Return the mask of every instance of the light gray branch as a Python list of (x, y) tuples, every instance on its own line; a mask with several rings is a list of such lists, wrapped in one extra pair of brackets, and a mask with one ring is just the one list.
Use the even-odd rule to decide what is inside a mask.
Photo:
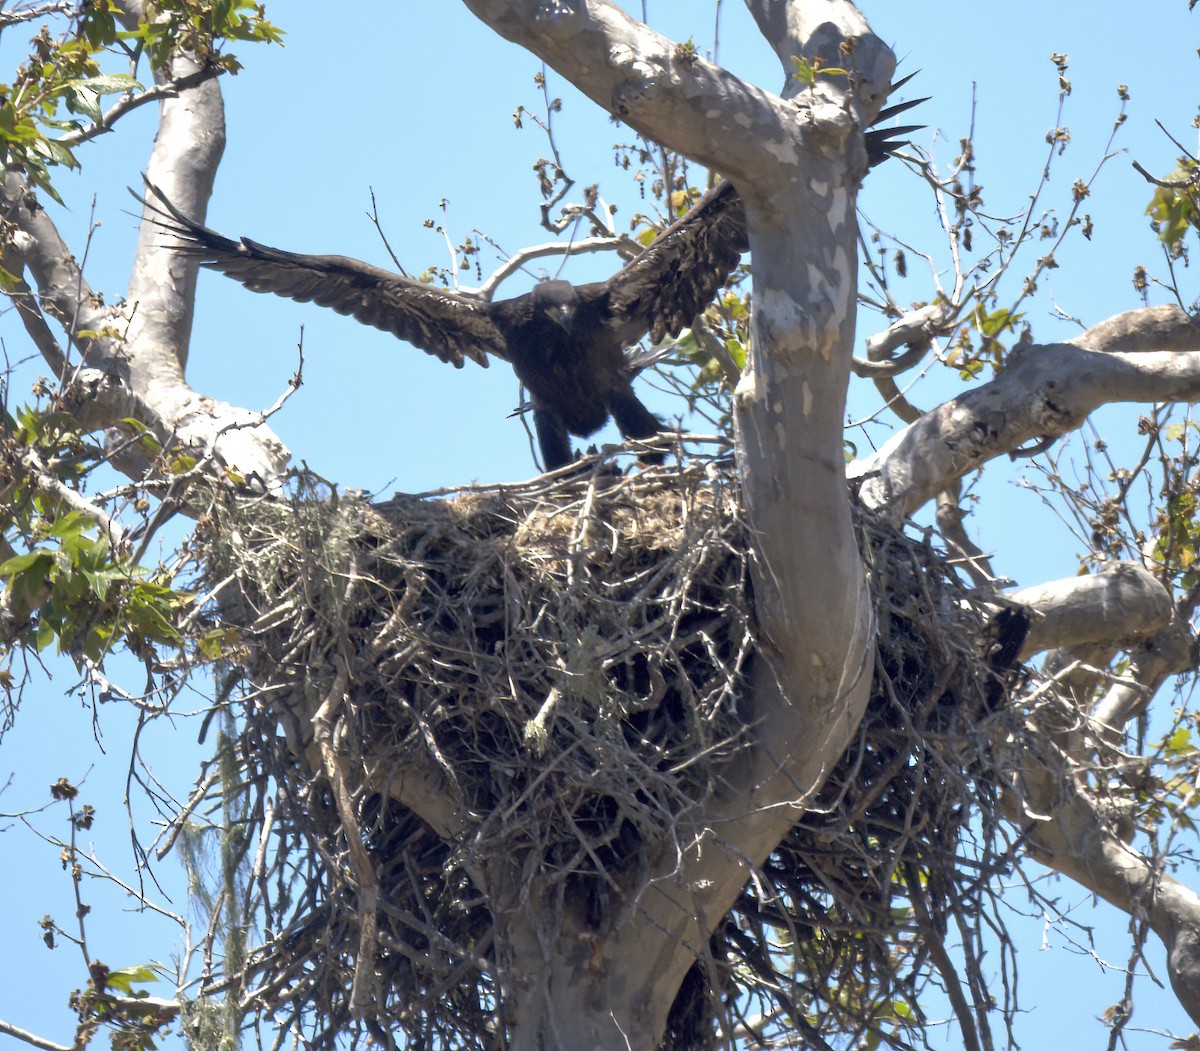
[(1123, 842), (1113, 831), (1095, 803), (1072, 784), (1066, 772), (1046, 769), (1025, 778), (1028, 805), (1049, 817), (1031, 820), (1012, 814), (1025, 831), (1033, 856), (1046, 866), (1066, 876), (1133, 917), (1144, 917), (1167, 949), (1167, 966), (1172, 988), (1191, 1020), (1200, 1025), (1200, 896), (1161, 871), (1161, 867)]
[(14, 25), (43, 19), (55, 14), (67, 13), (75, 9), (74, 0), (54, 0), (50, 2), (12, 11), (0, 11), (0, 31)]
[(631, 244), (635, 249), (640, 247), (627, 236), (594, 236), (569, 242), (552, 242), (526, 247), (516, 252), (498, 268), (474, 291), (483, 298), (490, 300), (504, 281), (532, 261), (541, 258), (581, 255), (615, 250)]
[(954, 564), (961, 566), (978, 587), (994, 588), (998, 583), (992, 569), (990, 559), (970, 538), (963, 523), (966, 515), (961, 506), (961, 488), (957, 483), (939, 495), (937, 499), (936, 522), (939, 530), (947, 545), (947, 553)]
[[(1064, 875), (1134, 917), (1146, 920), (1168, 950), (1167, 966), (1173, 990), (1192, 1020), (1200, 1024), (1200, 897), (1164, 873), (1161, 864), (1130, 847), (1103, 806), (1087, 790), (1080, 773), (1094, 752), (1088, 738), (1076, 728), (1045, 725), (1041, 745), (1015, 756), (1017, 772), (1004, 802), (1009, 817), (1024, 830), (1031, 854), (1044, 865)], [(1112, 686), (1091, 717), (1090, 724), (1115, 744), (1126, 721), (1145, 710), (1151, 697), (1168, 677), (1195, 665), (1195, 645), (1189, 631), (1172, 620), (1172, 603), (1166, 588), (1142, 566), (1122, 562), (1099, 574), (1052, 582), (1012, 593), (1009, 597), (1039, 611), (1022, 657), (1047, 646), (1065, 645), (1081, 655), (1093, 649), (1097, 667), (1107, 663), (1113, 643), (1125, 648), (1140, 636), (1146, 640), (1134, 649), (1129, 673)], [(1083, 709), (1096, 679), (1094, 668), (1081, 667), (1078, 682), (1064, 682)], [(1059, 665), (1070, 649), (1054, 656)], [(1065, 678), (1073, 673), (1069, 664), (1062, 669)]]
[(42, 1051), (74, 1051), (78, 1045), (62, 1045), (19, 1028), (0, 1019), (0, 1034), (8, 1035)]
[[(161, 445), (179, 444), (242, 477), (258, 479), (264, 488), (276, 487), (289, 458), (286, 450), (257, 414), (210, 399), (192, 390), (185, 381), (171, 334), (185, 331), (178, 311), (185, 301), (175, 286), (171, 297), (153, 296), (146, 304), (138, 304), (137, 315), (144, 318), (136, 347), (131, 339), (122, 339), (121, 318), (102, 307), (49, 216), (18, 174), (9, 172), (0, 185), (0, 212), (13, 226), (14, 257), (33, 278), (42, 309), (60, 324), (81, 357), (82, 367), (69, 370), (57, 343), (44, 332), (34, 331), (35, 340), (63, 385), (64, 400), (79, 412), (79, 419), (102, 427), (131, 415), (150, 429)], [(148, 266), (169, 265), (164, 249), (150, 252)], [(27, 325), (38, 326), (32, 310), (21, 311)], [(147, 316), (159, 310), (169, 318), (164, 323)], [(151, 333), (161, 334), (164, 343), (154, 343)], [(209, 81), (200, 90), (217, 86)]]
[(1107, 731), (1111, 740), (1116, 741), (1127, 724), (1147, 711), (1151, 699), (1169, 677), (1195, 669), (1197, 660), (1197, 642), (1186, 624), (1174, 619), (1132, 651), (1126, 682), (1114, 682), (1092, 712), (1093, 721)]
[(1072, 342), (1015, 346), (997, 378), (933, 409), (894, 436), (874, 454), (850, 466), (850, 477), (862, 479), (861, 496), (868, 505), (908, 516), (963, 474), (1036, 438), (1060, 436), (1079, 427), (1101, 405), (1116, 402), (1186, 401), (1200, 400), (1200, 324), (1177, 307), (1163, 306), (1130, 311), (1101, 322)]
[[(105, 335), (117, 321), (112, 313), (98, 306), (99, 300), (81, 273), (73, 256), (32, 190), (28, 189), (19, 174), (8, 171), (0, 184), (0, 213), (15, 227), (12, 237), (16, 261), (24, 266), (33, 277), (42, 310), (58, 321), (86, 364), (119, 372), (122, 360), (113, 340)], [(44, 340), (38, 339), (39, 348), (48, 354), (47, 360), (61, 380), (64, 362), (59, 349), (43, 347)]]
[(794, 179), (801, 156), (797, 110), (774, 95), (744, 81), (636, 21), (608, 0), (463, 0), (469, 9), (499, 34), (537, 54), (596, 103), (644, 135), (730, 177), (744, 193), (756, 187), (766, 194), (781, 181)]
[[(887, 329), (867, 338), (867, 359), (855, 357), (852, 362), (852, 369), (856, 375), (865, 377), (897, 375), (918, 363), (924, 355), (933, 337), (942, 334), (954, 324), (954, 311), (945, 303), (937, 302), (910, 312), (890, 324)], [(893, 357), (893, 352), (903, 346), (907, 348), (902, 354)]]
[(1006, 597), (1030, 608), (1034, 615), (1020, 657), (1025, 660), (1037, 653), (1054, 648), (1110, 643), (1129, 645), (1162, 629), (1171, 619), (1173, 606), (1170, 594), (1154, 575), (1135, 563), (1122, 562), (1111, 565), (1099, 573), (1047, 582), (1010, 592)]

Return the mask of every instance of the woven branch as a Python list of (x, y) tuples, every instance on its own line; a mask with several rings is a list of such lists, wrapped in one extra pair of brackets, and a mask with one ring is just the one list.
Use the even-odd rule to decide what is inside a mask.
[[(742, 738), (737, 706), (755, 650), (749, 548), (734, 476), (715, 462), (624, 477), (603, 473), (525, 489), (478, 489), (439, 499), (399, 498), (374, 506), (307, 488), (291, 503), (232, 507), (216, 515), (205, 539), (213, 581), (235, 575), (237, 590), (223, 592), (225, 620), (250, 626), (239, 649), (247, 712), (239, 749), (249, 785), (273, 795), (274, 855), (257, 885), (269, 935), (247, 964), (245, 1004), (277, 1019), (302, 1020), (314, 1047), (348, 1031), (403, 1033), (414, 1047), (498, 1048), (505, 1022), (496, 983), (503, 978), (485, 875), (501, 864), (521, 866), (529, 892), (600, 931), (626, 914), (662, 848), (714, 788)], [(810, 811), (755, 875), (675, 1001), (666, 1046), (704, 1049), (738, 1024), (738, 1006), (758, 1002), (764, 1015), (802, 1033), (881, 1031), (879, 1004), (915, 1001), (933, 966), (922, 942), (933, 923), (986, 908), (989, 880), (1012, 863), (995, 815), (995, 788), (1007, 749), (1023, 746), (1023, 715), (1004, 702), (1017, 672), (997, 665), (988, 642), (990, 616), (930, 543), (860, 516), (859, 531), (880, 625), (875, 691), (860, 732)]]

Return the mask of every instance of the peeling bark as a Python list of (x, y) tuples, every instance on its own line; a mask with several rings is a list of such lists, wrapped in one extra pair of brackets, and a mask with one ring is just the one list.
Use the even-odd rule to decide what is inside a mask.
[(774, 95), (744, 81), (660, 35), (607, 0), (570, 0), (464, 0), (466, 7), (496, 32), (539, 56), (597, 104), (649, 138), (667, 145), (732, 179), (741, 191), (793, 180), (800, 155), (796, 140), (798, 111)]

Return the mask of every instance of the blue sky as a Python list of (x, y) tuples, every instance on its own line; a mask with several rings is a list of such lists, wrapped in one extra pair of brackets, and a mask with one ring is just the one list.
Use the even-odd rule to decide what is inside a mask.
[[(518, 131), (511, 116), (518, 105), (540, 110), (539, 61), (488, 32), (461, 4), (364, 0), (340, 7), (296, 0), (268, 12), (288, 33), (285, 48), (243, 49), (244, 72), (223, 82), (230, 136), (207, 220), (214, 228), (297, 251), (334, 252), (391, 265), (368, 216), (373, 188), (390, 242), (410, 273), (448, 262), (443, 238), (422, 224), (434, 218), (456, 243), (478, 228), (508, 250), (544, 240), (533, 163), (548, 152), (544, 136), (530, 124)], [(1093, 3), (942, 4), (894, 1), (862, 5), (877, 32), (895, 46), (903, 71), (920, 70), (910, 92), (933, 97), (918, 112), (930, 128), (916, 139), (949, 163), (974, 119), (978, 173), (991, 212), (1015, 213), (1039, 177), (1057, 107), (1052, 51), (1067, 53), (1074, 90), (1064, 118), (1073, 142), (1056, 167), (1045, 201), (1065, 211), (1073, 181), (1092, 173), (1117, 113), (1116, 86), (1130, 86), (1130, 116), (1089, 205), (1098, 225), (1093, 242), (1071, 241), (1029, 316), (1038, 340), (1073, 333), (1051, 315), (1054, 305), (1089, 322), (1139, 304), (1130, 280), (1134, 265), (1158, 262), (1142, 211), (1149, 195), (1131, 160), (1165, 174), (1176, 153), (1154, 120), (1194, 146), (1200, 15), (1188, 16), (1186, 0), (1159, 0), (1136, 8), (1110, 0)], [(338, 483), (384, 493), (526, 477), (535, 472), (523, 428), (505, 417), (517, 401), (517, 385), (507, 367), (454, 369), (334, 313), (250, 293), (217, 275), (204, 274), (188, 375), (200, 390), (252, 408), (273, 404), (295, 368), (302, 325), (305, 351), (304, 386), (272, 423), (299, 459)], [(93, 741), (91, 713), (63, 692), (75, 675), (56, 666), (52, 682), (35, 675), (17, 727), (0, 745), (1, 812), (41, 805), (50, 781), (88, 777), (85, 793), (102, 814), (95, 841), (115, 871), (132, 872), (123, 811), (130, 720), (112, 704), (97, 715), (104, 751)], [(21, 964), (0, 986), (0, 1017), (65, 1042), (72, 1032), (64, 995), (83, 980), (74, 954), (43, 951), (34, 922), (49, 911), (64, 922), (74, 908), (55, 854), (19, 827), (0, 820), (6, 857), (23, 859), (0, 868), (0, 941)], [(81, 152), (85, 171), (61, 181), (69, 210), (56, 212), (65, 237), (79, 245), (94, 204), (99, 221), (87, 268), (92, 283), (114, 300), (126, 284), (136, 230), (125, 186), (137, 186), (153, 133), (153, 114), (144, 112)], [(1017, 1028), (1022, 1047), (1102, 1046), (1104, 1031), (1093, 1018), (1121, 995), (1121, 977), (1042, 933), (1038, 921), (1020, 925), (1026, 1015)], [(985, 493), (999, 509), (970, 523), (1003, 570), (1025, 583), (1075, 572), (1075, 548), (1037, 498), (1012, 484), (1027, 467), (989, 466)], [(565, 103), (555, 122), (564, 162), (580, 188), (595, 181), (628, 219), (642, 207), (635, 190), (613, 163), (613, 145), (633, 138), (551, 72), (550, 91)], [(938, 245), (938, 228), (929, 198), (897, 164), (872, 172), (860, 202), (871, 219), (914, 242)], [(93, 917), (94, 954), (117, 966), (170, 955), (175, 949), (164, 924), (145, 935), (141, 916), (117, 920), (118, 898)], [(718, 58), (767, 89), (780, 86), (780, 70), (739, 4), (725, 0)], [(155, 728), (141, 746), (176, 792), (185, 792), (195, 767), (197, 723), (183, 717)], [(646, 0), (651, 25), (706, 52), (712, 47), (713, 5), (701, 0)], [(1063, 905), (1096, 929), (1097, 955), (1119, 965), (1125, 958), (1124, 920), (1063, 882)], [(1133, 1024), (1185, 1033), (1194, 1028), (1167, 997), (1147, 998)], [(1106, 414), (1104, 435), (1118, 446), (1130, 429), (1129, 413)], [(0, 316), (0, 334), (13, 358), (25, 353), (18, 324)], [(0, 46), (0, 67), (12, 68), (25, 35), (10, 29)], [(914, 266), (901, 297), (926, 299), (929, 283)], [(587, 260), (564, 276), (596, 277), (616, 264)], [(1168, 1041), (1134, 1031), (1126, 1046), (1148, 1051)], [(866, 388), (853, 394), (855, 411), (874, 408)], [(39, 818), (40, 828), (62, 830), (58, 811)], [(649, 399), (657, 412), (672, 414), (669, 401)], [(955, 391), (957, 381), (939, 381), (938, 392)], [(1150, 961), (1165, 978), (1156, 944)]]

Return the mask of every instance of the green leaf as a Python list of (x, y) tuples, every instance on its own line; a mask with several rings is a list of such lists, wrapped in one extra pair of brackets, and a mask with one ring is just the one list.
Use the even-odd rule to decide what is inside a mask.
[(794, 67), (793, 76), (806, 85), (813, 86), (818, 72), (829, 76), (849, 76), (849, 70), (839, 67), (829, 67), (822, 65), (819, 58), (810, 61), (801, 57), (790, 56)]
[(688, 328), (675, 342), (674, 348), (676, 353), (687, 359), (692, 359), (702, 351), (697, 338), (692, 330)]
[(803, 58), (795, 56), (791, 56), (791, 60), (794, 66), (793, 76), (801, 82), (810, 86), (814, 85), (816, 72), (812, 64), (807, 60)]
[(0, 576), (13, 576), (26, 571), (31, 567), (44, 560), (49, 565), (53, 559), (52, 553), (44, 549), (35, 549), (29, 552), (11, 557), (0, 564)]
[(200, 656), (209, 661), (219, 660), (226, 656), (239, 642), (239, 636), (236, 630), (226, 627), (219, 627), (208, 631), (197, 640), (196, 647)]
[(649, 226), (640, 232), (635, 236), (635, 240), (644, 247), (649, 247), (658, 236), (658, 231), (653, 227)]
[(131, 75), (120, 73), (115, 74), (105, 74), (89, 78), (66, 81), (63, 86), (67, 88), (84, 89), (98, 96), (127, 92), (142, 89), (143, 85)]
[(1167, 755), (1176, 756), (1194, 751), (1191, 741), (1190, 731), (1185, 726), (1180, 726), (1164, 741), (1164, 750)]
[(39, 618), (35, 631), (34, 644), (36, 650), (40, 652), (46, 649), (51, 643), (55, 641), (56, 635), (53, 625), (43, 618)]
[[(145, 966), (140, 966), (111, 971), (107, 975), (106, 984), (110, 987), (116, 989), (127, 995), (134, 995), (133, 984), (144, 984), (158, 981), (159, 977), (154, 971)], [(144, 990), (141, 995), (145, 995)]]
[(1004, 307), (989, 313), (978, 311), (973, 312), (970, 318), (970, 324), (986, 337), (994, 339), (1003, 332), (1014, 330), (1017, 323), (1024, 317), (1024, 313), (1014, 313)]
[(747, 356), (747, 345), (743, 342), (734, 338), (726, 339), (725, 347), (736, 367), (740, 370), (744, 368)]
[(27, 114), (19, 112), (10, 101), (5, 100), (0, 106), (0, 138), (11, 143), (29, 145), (38, 141), (44, 137)]
[(149, 642), (176, 643), (182, 639), (171, 620), (176, 604), (174, 594), (167, 590), (143, 583), (138, 583), (131, 587), (126, 613), (131, 630)]
[(104, 601), (112, 584), (122, 582), (128, 578), (128, 570), (117, 567), (113, 567), (105, 570), (81, 570), (81, 574), (88, 582), (92, 592), (100, 601)]
[(62, 539), (77, 537), (92, 527), (92, 520), (79, 511), (70, 511), (58, 516), (48, 529), (47, 535)]
[(70, 169), (77, 169), (81, 166), (70, 148), (53, 139), (42, 139), (33, 147), (40, 152), (52, 163)]

